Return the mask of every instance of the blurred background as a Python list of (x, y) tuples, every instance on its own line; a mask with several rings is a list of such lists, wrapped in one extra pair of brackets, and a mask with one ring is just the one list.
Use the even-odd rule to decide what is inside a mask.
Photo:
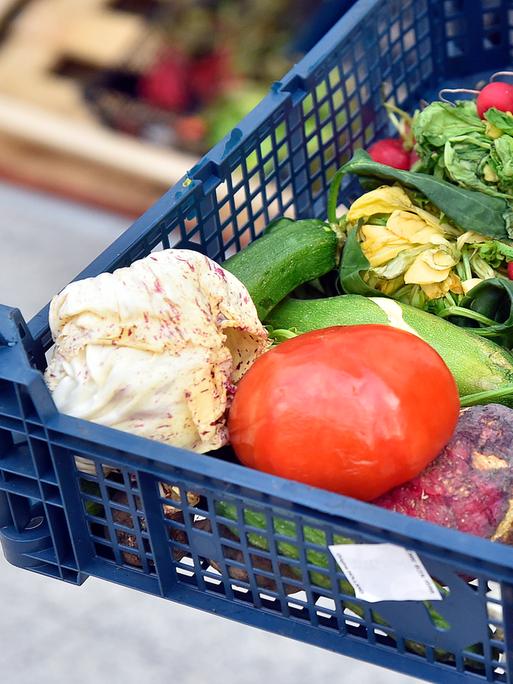
[(263, 98), (272, 82), (279, 79), (335, 22), (353, 2), (349, 0), (0, 0), (0, 177), (136, 217), (152, 203)]
[[(27, 320), (179, 178), (261, 100), (272, 82), (279, 79), (323, 34), (351, 3), (341, 0), (0, 0), (0, 303), (19, 307)], [(415, 680), (91, 578), (80, 589), (8, 566), (0, 552), (0, 677), (7, 684), (118, 684), (174, 682), (189, 684), (205, 677), (228, 684), (346, 682), (365, 684), (406, 684)]]

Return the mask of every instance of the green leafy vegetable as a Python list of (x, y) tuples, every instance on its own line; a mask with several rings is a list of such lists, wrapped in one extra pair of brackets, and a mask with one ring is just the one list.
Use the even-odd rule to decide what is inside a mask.
[(503, 278), (493, 278), (484, 281), (470, 290), (457, 307), (449, 307), (438, 314), (461, 326), (471, 327), (475, 333), (491, 339), (505, 347), (513, 348), (513, 281)]
[(508, 135), (504, 135), (495, 140), (493, 149), (491, 151), (491, 159), (495, 171), (502, 184), (508, 188), (508, 193), (513, 195), (513, 137)]
[[(489, 187), (486, 181), (496, 179), (497, 177), (494, 170), (495, 166), (487, 168), (482, 177), (475, 172), (489, 160), (488, 156), (491, 151), (490, 144), (484, 152), (483, 147), (475, 143), (471, 138), (464, 137), (455, 140), (452, 144), (448, 142), (444, 145), (442, 160), (445, 167), (445, 175), (447, 179), (465, 188), (488, 194)], [(439, 178), (445, 177), (441, 173)]]
[(358, 229), (354, 228), (349, 230), (343, 252), (340, 268), (340, 280), (342, 288), (346, 293), (359, 294), (366, 296), (383, 296), (381, 292), (369, 286), (363, 279), (361, 274), (369, 270), (370, 264), (363, 252), (358, 237)]
[(421, 111), (416, 112), (413, 121), (413, 130), (416, 140), (415, 148), (421, 160), (415, 170), (456, 184), (464, 188), (479, 191), (489, 196), (506, 200), (510, 209), (505, 214), (507, 226), (511, 225), (511, 207), (513, 200), (513, 117), (506, 113), (491, 107), (485, 114), (486, 120), (480, 119), (474, 102), (465, 101), (451, 105), (441, 102), (434, 102)]
[(427, 174), (398, 170), (372, 161), (366, 152), (358, 149), (350, 161), (341, 167), (334, 176), (330, 187), (328, 201), (328, 216), (330, 223), (337, 223), (336, 210), (340, 185), (345, 175), (353, 173), (359, 176), (378, 178), (391, 183), (398, 182), (404, 186), (419, 191), (450, 220), (463, 230), (476, 232), (498, 238), (508, 238), (508, 227), (513, 224), (513, 210), (504, 199), (461, 188)]
[[(510, 260), (513, 260), (513, 249), (504, 244), (504, 252), (501, 247), (503, 243), (494, 240), (492, 241), (486, 242), (478, 246), (477, 252), (481, 258), (488, 263), (491, 267), (495, 269), (499, 267), (504, 259), (504, 257), (510, 256)], [(511, 256), (508, 254), (511, 250)]]
[(490, 108), (485, 115), (487, 121), (500, 131), (510, 136), (513, 136), (513, 117), (507, 113), (494, 108)]
[(467, 135), (478, 134), (485, 136), (486, 124), (478, 116), (474, 102), (468, 101), (458, 102), (455, 106), (445, 103), (436, 101), (414, 115), (413, 130), (417, 143), (424, 142), (433, 147), (443, 147), (448, 139)]

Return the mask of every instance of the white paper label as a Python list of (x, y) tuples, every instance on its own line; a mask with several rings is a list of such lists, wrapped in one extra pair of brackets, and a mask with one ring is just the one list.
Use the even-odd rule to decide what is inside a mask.
[(417, 600), (442, 600), (442, 596), (416, 553), (396, 545), (385, 543), (381, 544), (347, 544), (330, 546), (329, 549), (354, 589), (356, 597), (369, 602)]

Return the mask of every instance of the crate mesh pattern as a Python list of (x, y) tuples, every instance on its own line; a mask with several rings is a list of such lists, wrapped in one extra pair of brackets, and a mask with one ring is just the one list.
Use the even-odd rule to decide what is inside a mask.
[[(0, 538), (7, 560), (20, 567), (80, 585), (90, 575), (99, 577), (436, 682), (509, 682), (513, 675), (513, 553), (509, 548), (380, 510), (374, 507), (241, 468), (227, 448), (208, 458), (59, 414), (42, 379), (46, 353), (52, 346), (46, 306), (27, 326), (17, 310), (0, 306)], [(337, 168), (362, 147), (391, 132), (383, 102), (386, 98), (407, 109), (447, 84), (475, 85), (511, 62), (513, 11), (507, 1), (359, 0), (341, 21), (281, 82), (274, 84), (267, 98), (184, 178), (78, 277), (89, 277), (127, 265), (153, 251), (174, 246), (196, 249), (220, 261), (253, 241), (271, 219), (281, 215), (300, 217), (325, 216), (327, 188)], [(443, 600), (369, 603), (358, 599), (329, 551), (330, 544), (392, 542), (416, 551), (442, 593)], [(341, 202), (349, 202), (359, 191), (353, 180), (342, 187)]]

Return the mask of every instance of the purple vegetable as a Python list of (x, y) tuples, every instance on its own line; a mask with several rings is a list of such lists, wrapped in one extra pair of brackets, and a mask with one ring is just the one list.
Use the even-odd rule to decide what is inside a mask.
[(513, 544), (513, 409), (497, 404), (491, 404), (484, 406), (476, 406), (462, 411), (452, 439), (437, 458), (417, 477), (383, 495), (374, 501), (376, 505), (451, 528), (508, 544)]

